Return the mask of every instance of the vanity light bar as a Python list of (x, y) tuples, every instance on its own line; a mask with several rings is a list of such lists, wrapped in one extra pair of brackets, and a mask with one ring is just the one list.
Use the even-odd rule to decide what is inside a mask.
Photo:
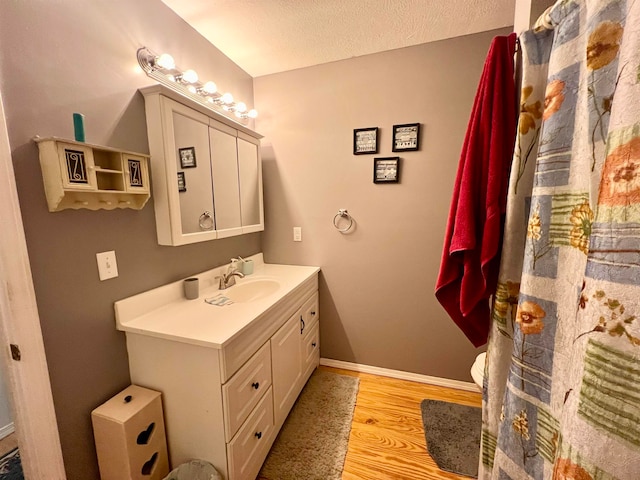
[(137, 50), (137, 57), (139, 65), (147, 75), (173, 90), (186, 96), (211, 109), (217, 107), (227, 113), (232, 113), (239, 119), (256, 118), (258, 114), (255, 109), (247, 110), (246, 104), (242, 102), (235, 102), (231, 93), (218, 93), (217, 85), (211, 81), (201, 82), (196, 72), (190, 69), (182, 71), (176, 67), (173, 57), (166, 53), (157, 55), (144, 46)]

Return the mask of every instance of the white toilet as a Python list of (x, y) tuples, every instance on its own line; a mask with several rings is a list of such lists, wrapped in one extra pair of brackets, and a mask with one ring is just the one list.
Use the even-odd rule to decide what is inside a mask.
[(485, 366), (486, 356), (486, 351), (478, 355), (475, 360), (471, 368), (470, 372), (472, 377), (478, 387), (482, 392), (483, 386), (484, 370)]

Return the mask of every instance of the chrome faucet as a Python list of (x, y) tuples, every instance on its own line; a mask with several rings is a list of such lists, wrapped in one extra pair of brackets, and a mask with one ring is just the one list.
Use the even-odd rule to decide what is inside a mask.
[(227, 272), (218, 277), (219, 279), (219, 290), (223, 290), (235, 285), (236, 281), (236, 276), (242, 278), (244, 277), (244, 274), (236, 270), (231, 264)]

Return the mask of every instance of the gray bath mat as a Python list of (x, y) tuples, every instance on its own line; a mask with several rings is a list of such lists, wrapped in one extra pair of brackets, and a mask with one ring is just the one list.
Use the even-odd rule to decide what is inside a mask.
[(441, 470), (476, 478), (478, 474), (478, 469), (482, 416), (481, 408), (434, 400), (425, 399), (421, 403), (421, 409), (427, 447), (430, 455)]
[(286, 420), (259, 474), (258, 479), (277, 480), (340, 480), (348, 447), (348, 443), (359, 384), (358, 378), (320, 370), (316, 370), (307, 383)]

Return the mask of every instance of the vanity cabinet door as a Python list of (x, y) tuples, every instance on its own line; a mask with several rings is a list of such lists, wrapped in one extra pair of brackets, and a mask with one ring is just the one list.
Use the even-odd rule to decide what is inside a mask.
[(272, 380), (274, 400), (275, 425), (281, 425), (288, 414), (299, 394), (302, 374), (302, 351), (301, 346), (302, 314), (299, 309), (271, 338), (272, 363)]

